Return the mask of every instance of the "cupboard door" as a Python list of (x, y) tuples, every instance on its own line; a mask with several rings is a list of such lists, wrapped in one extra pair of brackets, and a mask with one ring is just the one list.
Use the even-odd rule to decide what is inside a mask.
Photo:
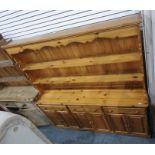
[(128, 125), (129, 127), (129, 131), (130, 133), (139, 134), (146, 134), (147, 136), (148, 132), (147, 117), (144, 115), (128, 115), (127, 118)]
[(71, 114), (67, 111), (59, 111), (58, 113), (60, 114), (65, 121), (67, 126), (72, 127), (78, 127), (78, 124), (72, 115), (73, 114)]
[(108, 114), (107, 117), (108, 122), (112, 131), (119, 132), (127, 132), (128, 130), (124, 115), (122, 114)]
[(104, 115), (100, 114), (89, 114), (89, 120), (91, 123), (92, 127), (96, 130), (105, 130), (109, 131), (110, 129), (107, 121)]
[(44, 111), (50, 120), (57, 126), (66, 126), (66, 123), (62, 116), (61, 117), (60, 113), (52, 111), (44, 110), (46, 111)]
[(79, 113), (73, 113), (74, 116), (78, 122), (78, 123), (80, 127), (81, 128), (88, 129), (92, 128), (91, 123), (88, 118), (88, 114), (87, 113), (83, 113), (79, 112), (81, 113), (77, 112)]

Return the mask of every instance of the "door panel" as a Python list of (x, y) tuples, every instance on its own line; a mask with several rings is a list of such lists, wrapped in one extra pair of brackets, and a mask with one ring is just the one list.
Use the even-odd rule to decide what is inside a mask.
[(67, 125), (67, 126), (72, 127), (78, 127), (78, 124), (72, 115), (67, 111), (62, 111), (60, 112), (61, 111), (57, 112), (60, 113), (60, 114), (63, 118), (65, 121)]
[(57, 126), (61, 126), (74, 127), (78, 128), (79, 127), (84, 129), (88, 129), (111, 131), (122, 133), (126, 133), (140, 135), (148, 135), (148, 131), (147, 116), (145, 115), (136, 115), (109, 113), (92, 113), (82, 112), (58, 111), (44, 110), (44, 111), (52, 122)]
[(109, 114), (107, 118), (108, 118), (108, 123), (110, 124), (111, 130), (121, 132), (127, 132), (128, 131), (125, 120), (124, 115), (120, 114)]
[(66, 126), (66, 123), (62, 116), (61, 117), (60, 113), (46, 110), (43, 112), (45, 112), (50, 120), (56, 125), (61, 125)]
[(75, 117), (79, 124), (80, 128), (86, 128), (87, 129), (92, 128), (91, 123), (88, 118), (88, 115), (85, 113), (73, 113), (74, 117)]
[(103, 107), (103, 109), (104, 113), (119, 114), (134, 115), (142, 115), (146, 113), (146, 109), (144, 108), (124, 108), (120, 107), (122, 108), (118, 107), (120, 108), (116, 107)]
[(75, 105), (73, 106), (68, 106), (70, 110), (70, 111), (75, 112), (80, 112), (93, 113), (102, 113), (101, 107), (100, 106), (90, 105), (89, 106), (85, 105)]
[(127, 119), (129, 126), (129, 132), (134, 133), (147, 133), (147, 121), (145, 115), (129, 115), (127, 118)]
[(97, 130), (110, 130), (109, 126), (106, 119), (104, 115), (100, 114), (89, 114), (89, 119), (91, 123), (93, 128)]

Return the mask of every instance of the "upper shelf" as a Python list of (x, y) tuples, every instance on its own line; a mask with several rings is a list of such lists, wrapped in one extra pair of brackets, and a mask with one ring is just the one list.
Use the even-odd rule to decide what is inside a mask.
[(61, 68), (76, 67), (89, 66), (98, 65), (109, 64), (120, 63), (127, 62), (140, 61), (141, 58), (139, 53), (137, 52), (132, 52), (134, 53), (120, 54), (116, 54), (105, 56), (92, 57), (82, 58), (70, 59), (66, 59), (54, 61), (43, 62), (37, 63), (32, 63), (25, 65), (24, 64), (22, 68), (24, 71), (29, 70), (33, 70), (44, 69), (49, 68), (47, 69)]
[(46, 36), (38, 37), (35, 39), (25, 40), (25, 42), (11, 43), (6, 46), (3, 46), (11, 57), (18, 63), (20, 67), (31, 81), (40, 91), (42, 93), (47, 90), (56, 89), (123, 89), (145, 89), (143, 66), (143, 56), (141, 50), (140, 27), (140, 14), (135, 14), (137, 15), (128, 16), (90, 25), (68, 30), (53, 34), (49, 34)]

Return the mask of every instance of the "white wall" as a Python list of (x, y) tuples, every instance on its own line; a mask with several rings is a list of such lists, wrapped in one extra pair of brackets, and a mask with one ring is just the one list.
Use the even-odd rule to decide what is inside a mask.
[(147, 71), (146, 77), (147, 75), (148, 88), (150, 100), (150, 113), (151, 123), (150, 121), (153, 130), (154, 130), (155, 133), (155, 11), (142, 11), (143, 26), (144, 48), (146, 63), (146, 73)]
[(58, 31), (90, 24), (103, 21), (121, 17), (129, 15), (138, 13), (140, 11), (132, 10), (49, 10), (45, 11), (41, 10), (34, 10), (30, 11), (22, 10), (18, 10), (14, 11), (10, 10), (3, 10), (5, 11), (0, 11), (0, 33), (7, 39), (15, 40), (27, 38), (36, 36), (44, 34), (51, 33)]

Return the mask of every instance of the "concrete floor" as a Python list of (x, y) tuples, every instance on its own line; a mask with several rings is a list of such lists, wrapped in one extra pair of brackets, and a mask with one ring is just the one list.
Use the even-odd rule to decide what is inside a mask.
[(151, 138), (146, 138), (130, 136), (119, 135), (107, 133), (98, 133), (87, 131), (81, 131), (73, 129), (66, 129), (58, 128), (52, 125), (48, 125), (50, 126), (39, 127), (40, 131), (50, 140), (54, 143), (59, 144), (155, 144), (155, 135)]

